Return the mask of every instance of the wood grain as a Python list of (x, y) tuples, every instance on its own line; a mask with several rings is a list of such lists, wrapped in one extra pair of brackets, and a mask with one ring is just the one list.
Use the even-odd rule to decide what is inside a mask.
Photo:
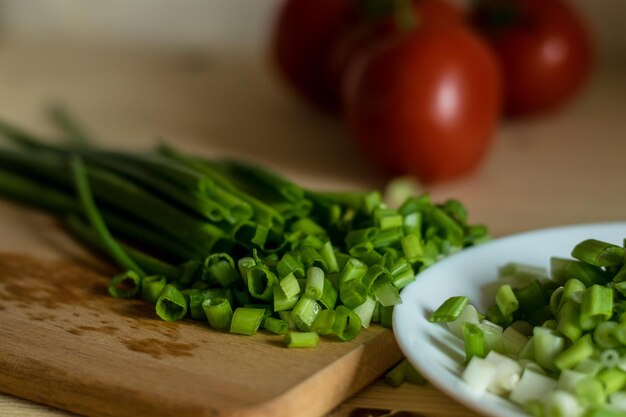
[(249, 337), (212, 331), (202, 324), (189, 321), (167, 323), (156, 318), (152, 307), (140, 300), (117, 300), (107, 295), (108, 277), (66, 261), (42, 261), (28, 256), (1, 254), (0, 259), (0, 332), (4, 340), (0, 347), (0, 391), (93, 417), (154, 416), (320, 416), (368, 384), (401, 358), (391, 331), (378, 327), (368, 329), (352, 342), (324, 341), (318, 349), (285, 349), (280, 336), (265, 334)]

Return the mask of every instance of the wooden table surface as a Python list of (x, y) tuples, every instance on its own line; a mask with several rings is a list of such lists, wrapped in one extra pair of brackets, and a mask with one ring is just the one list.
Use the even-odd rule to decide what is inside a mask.
[[(40, 133), (51, 133), (45, 114), (45, 105), (55, 100), (65, 103), (91, 130), (98, 143), (108, 146), (141, 149), (163, 137), (184, 149), (210, 155), (226, 154), (261, 161), (307, 187), (337, 190), (382, 188), (386, 180), (363, 160), (351, 143), (340, 120), (308, 109), (286, 91), (264, 60), (199, 50), (150, 52), (110, 46), (46, 45), (7, 40), (0, 43), (0, 117), (32, 127)], [(576, 102), (557, 113), (529, 120), (502, 122), (492, 149), (479, 170), (459, 180), (424, 188), (437, 202), (453, 196), (468, 206), (471, 221), (487, 224), (495, 237), (546, 226), (626, 219), (626, 194), (623, 187), (626, 171), (626, 69), (608, 66), (599, 68), (591, 82)], [(407, 385), (394, 389), (379, 380), (336, 409), (331, 416), (410, 415), (430, 417), (477, 416), (432, 388)], [(68, 236), (45, 232), (50, 217), (0, 201), (0, 251), (23, 252), (49, 258), (95, 260), (76, 245), (55, 253), (54, 247), (68, 247)], [(0, 394), (0, 416), (66, 417), (72, 414)]]

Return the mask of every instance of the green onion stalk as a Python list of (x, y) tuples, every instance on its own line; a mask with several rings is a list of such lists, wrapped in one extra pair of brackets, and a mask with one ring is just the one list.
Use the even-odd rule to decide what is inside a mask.
[[(379, 192), (321, 192), (303, 188), (278, 173), (249, 162), (230, 159), (211, 159), (189, 154), (164, 143), (141, 153), (98, 148), (90, 138), (89, 132), (58, 105), (48, 114), (60, 131), (61, 143), (48, 140), (0, 120), (0, 195), (53, 213), (64, 220), (68, 231), (81, 242), (109, 258), (121, 269), (108, 286), (110, 295), (121, 298), (140, 298), (155, 306), (155, 314), (166, 322), (187, 319), (202, 321), (215, 330), (251, 336), (260, 331), (283, 336), (285, 345), (292, 348), (315, 347), (320, 336), (343, 341), (353, 340), (363, 328), (375, 323), (390, 328), (393, 307), (401, 302), (399, 291), (414, 280), (417, 273), (443, 257), (488, 238), (485, 226), (467, 224), (467, 212), (459, 201), (432, 202), (429, 195), (411, 196), (398, 208), (386, 207)], [(593, 264), (580, 279), (586, 284), (606, 282), (602, 267), (616, 267), (624, 252), (620, 248), (590, 242), (579, 249), (580, 258)], [(525, 308), (529, 297), (509, 288), (499, 298), (507, 317)], [(604, 302), (606, 294), (589, 292), (590, 305), (579, 312), (590, 323), (605, 317), (605, 310), (595, 305)], [(439, 313), (443, 321), (458, 314), (466, 302), (460, 298)], [(581, 270), (580, 265), (563, 265), (564, 278)]]

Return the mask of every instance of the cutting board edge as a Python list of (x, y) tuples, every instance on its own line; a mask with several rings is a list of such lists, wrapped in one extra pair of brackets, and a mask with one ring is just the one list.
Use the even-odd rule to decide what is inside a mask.
[[(318, 417), (330, 411), (372, 382), (403, 357), (390, 330), (382, 328), (379, 334), (288, 390), (266, 402), (220, 410), (201, 404), (190, 405), (188, 411), (180, 410), (180, 415), (233, 417), (290, 417), (296, 415), (303, 417)], [(67, 382), (58, 377), (64, 370), (49, 368), (41, 377), (27, 382), (17, 383), (25, 375), (37, 374), (37, 370), (46, 368), (36, 362), (17, 357), (5, 357), (2, 362), (11, 365), (0, 376), (0, 391), (21, 398), (74, 413), (98, 417), (111, 417), (119, 415), (116, 410), (107, 406), (106, 397), (101, 398), (85, 385), (77, 384), (68, 387)], [(143, 401), (139, 403), (128, 404), (134, 416), (159, 416), (161, 407), (158, 401), (153, 402)], [(376, 358), (370, 363), (362, 363), (366, 357)], [(76, 402), (76, 398), (82, 398), (81, 402)], [(331, 386), (328, 381), (335, 381)], [(124, 396), (117, 397), (122, 401)]]
[[(266, 402), (234, 410), (223, 417), (291, 417), (296, 415), (300, 417), (319, 417), (330, 411), (377, 379), (386, 371), (401, 360), (403, 356), (390, 329), (381, 329), (380, 333), (366, 343), (362, 344), (348, 354), (340, 358), (284, 393)], [(291, 398), (301, 396), (307, 398), (307, 404), (297, 403)], [(361, 363), (368, 355), (375, 359), (373, 363)], [(328, 378), (329, 374), (338, 374), (343, 373), (341, 378)], [(310, 395), (311, 392), (318, 392), (326, 390), (325, 395)], [(328, 387), (328, 381), (335, 379), (335, 385)]]

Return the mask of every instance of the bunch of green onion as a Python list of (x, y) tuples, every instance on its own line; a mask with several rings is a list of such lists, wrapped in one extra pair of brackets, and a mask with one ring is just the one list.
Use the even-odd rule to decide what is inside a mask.
[(529, 414), (538, 417), (614, 417), (626, 415), (626, 267), (624, 247), (590, 238), (576, 245), (571, 253), (574, 259), (552, 258), (550, 265), (550, 279), (544, 268), (512, 263), (500, 269), (501, 281), (495, 296), (495, 302), (484, 314), (478, 313), (465, 296), (455, 296), (448, 299), (431, 315), (432, 322), (445, 322), (450, 330), (464, 340), (467, 363), (462, 376), (472, 387), (504, 396), (524, 407)]
[(414, 280), (416, 273), (444, 256), (486, 238), (486, 227), (468, 225), (466, 209), (455, 199), (436, 206), (427, 195), (408, 198), (398, 209), (385, 207), (378, 192), (356, 193), (324, 193), (307, 190), (266, 169), (240, 161), (207, 159), (162, 145), (152, 152), (138, 153), (104, 150), (88, 145), (84, 131), (65, 115), (57, 112), (54, 119), (69, 140), (62, 145), (53, 144), (15, 126), (0, 122), (0, 132), (7, 141), (0, 149), (0, 194), (59, 214), (75, 237), (108, 255), (124, 272), (114, 277), (108, 289), (112, 296), (123, 298), (140, 297), (156, 306), (156, 315), (171, 322), (185, 317), (206, 322), (211, 328), (249, 336), (261, 329), (283, 336), (288, 347), (308, 347), (318, 345), (320, 335), (349, 341), (373, 321), (390, 328), (392, 307), (400, 302), (398, 291)]

